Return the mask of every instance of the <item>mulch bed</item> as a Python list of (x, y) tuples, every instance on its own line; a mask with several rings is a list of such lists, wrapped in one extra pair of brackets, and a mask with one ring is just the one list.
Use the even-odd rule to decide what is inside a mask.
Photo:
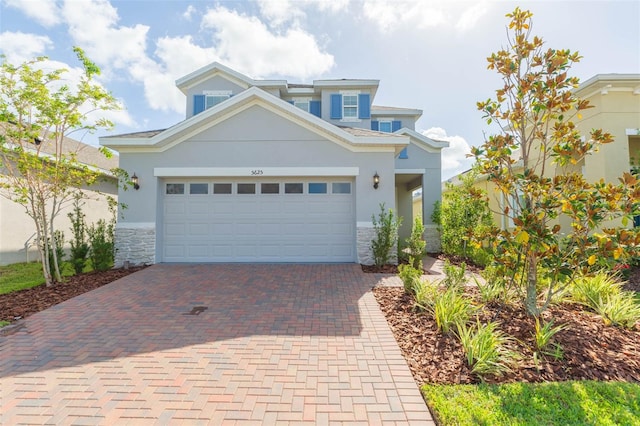
[[(520, 359), (512, 366), (512, 370), (500, 377), (486, 377), (485, 381), (491, 383), (562, 381), (573, 380), (588, 380), (640, 382), (640, 323), (632, 331), (604, 325), (601, 318), (576, 304), (565, 304), (551, 308), (544, 315), (545, 319), (554, 318), (554, 325), (565, 325), (566, 329), (556, 334), (554, 341), (560, 344), (563, 350), (563, 359), (556, 360), (548, 355), (535, 357), (532, 348), (536, 347), (533, 338), (534, 320), (526, 315), (522, 308), (497, 304), (485, 307), (479, 315), (481, 321), (493, 320), (499, 322), (502, 331), (515, 338), (511, 347), (521, 355)], [(452, 335), (446, 336), (437, 332), (435, 321), (428, 313), (420, 313), (415, 310), (413, 299), (398, 287), (375, 287), (373, 291), (418, 384), (430, 383), (447, 384), (478, 383), (480, 379), (471, 373), (465, 362), (465, 357), (458, 339)], [(470, 286), (467, 290), (473, 298), (477, 290)], [(638, 285), (637, 281), (630, 281), (631, 285)], [(634, 276), (640, 278), (640, 272)]]
[(0, 295), (0, 320), (12, 322), (26, 317), (76, 296), (107, 284), (144, 268), (143, 266), (126, 269), (113, 269), (102, 272), (93, 272), (81, 274), (65, 278), (64, 282), (48, 287), (42, 285), (6, 294)]

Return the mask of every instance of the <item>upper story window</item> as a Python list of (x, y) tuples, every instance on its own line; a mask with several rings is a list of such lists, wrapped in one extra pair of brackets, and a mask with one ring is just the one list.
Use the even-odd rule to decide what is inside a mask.
[(379, 124), (379, 130), (380, 132), (384, 132), (391, 133), (392, 131), (392, 122), (390, 121), (380, 121)]
[(366, 93), (360, 93), (356, 91), (342, 91), (339, 93), (332, 93), (330, 96), (330, 118), (345, 121), (358, 121), (361, 119), (371, 119), (370, 106), (370, 94)]
[(309, 100), (294, 100), (294, 106), (306, 112), (309, 112), (309, 108), (310, 104)]
[(230, 97), (232, 93), (231, 91), (204, 91), (205, 99), (205, 109), (208, 109), (222, 102)]
[(354, 119), (358, 117), (358, 98), (355, 94), (353, 95), (343, 95), (343, 118), (348, 119)]

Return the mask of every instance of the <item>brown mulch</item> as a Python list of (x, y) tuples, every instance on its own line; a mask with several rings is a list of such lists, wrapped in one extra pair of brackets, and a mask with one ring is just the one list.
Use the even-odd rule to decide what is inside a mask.
[[(512, 349), (521, 355), (508, 372), (501, 377), (486, 377), (485, 381), (491, 383), (561, 381), (574, 380), (612, 380), (632, 382), (640, 382), (640, 323), (632, 331), (604, 325), (601, 318), (578, 305), (565, 304), (552, 308), (544, 315), (545, 319), (554, 318), (554, 325), (563, 325), (567, 328), (555, 335), (555, 341), (562, 346), (563, 358), (555, 360), (551, 355), (534, 356), (534, 342), (533, 338), (534, 320), (516, 306), (494, 305), (484, 308), (479, 315), (480, 321), (492, 320), (499, 322), (502, 331), (513, 337)], [(418, 384), (431, 383), (448, 384), (477, 383), (480, 379), (472, 374), (465, 362), (465, 357), (461, 345), (455, 336), (438, 334), (435, 322), (429, 314), (416, 312), (412, 298), (404, 293), (403, 289), (398, 287), (375, 287), (373, 291)], [(470, 296), (474, 297), (475, 289), (469, 287)]]
[(105, 285), (144, 268), (143, 266), (126, 269), (113, 269), (106, 271), (85, 273), (65, 278), (64, 282), (55, 284), (50, 287), (42, 285), (6, 294), (0, 295), (0, 320), (12, 322), (21, 319), (81, 294)]

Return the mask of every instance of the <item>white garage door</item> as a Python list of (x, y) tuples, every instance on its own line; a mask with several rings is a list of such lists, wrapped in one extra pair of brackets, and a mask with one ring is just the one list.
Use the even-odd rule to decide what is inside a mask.
[(351, 179), (341, 179), (314, 178), (279, 180), (273, 178), (266, 180), (165, 180), (163, 184), (164, 197), (162, 247), (162, 261), (170, 262), (355, 262), (355, 215), (353, 183)]

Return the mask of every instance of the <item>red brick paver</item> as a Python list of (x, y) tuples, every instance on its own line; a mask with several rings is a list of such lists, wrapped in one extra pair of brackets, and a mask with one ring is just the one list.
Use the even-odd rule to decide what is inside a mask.
[(0, 424), (136, 424), (417, 424), (434, 425), (390, 330), (370, 290), (377, 276), (361, 272), (359, 265), (206, 265), (156, 265), (29, 317), (12, 335), (0, 336)]

